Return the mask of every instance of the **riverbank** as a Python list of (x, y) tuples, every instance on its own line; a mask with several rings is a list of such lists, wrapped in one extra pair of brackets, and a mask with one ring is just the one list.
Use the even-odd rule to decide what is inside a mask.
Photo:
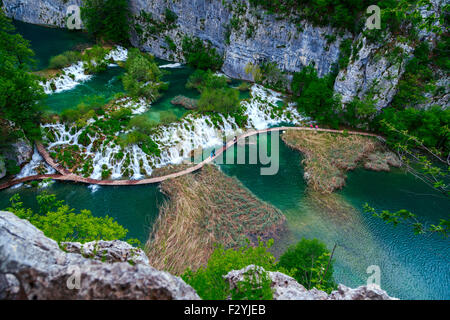
[(247, 238), (255, 245), (259, 239), (264, 240), (278, 238), (284, 227), (285, 219), (281, 211), (259, 199), (246, 188), (236, 179), (228, 177), (213, 165), (207, 165), (199, 172), (163, 182), (161, 186), (162, 192), (169, 197), (169, 201), (161, 206), (159, 216), (153, 227), (152, 236), (145, 247), (152, 266), (178, 274), (183, 273), (188, 267), (194, 270), (205, 265), (216, 244), (222, 245), (226, 248), (237, 248), (245, 244)]
[(346, 172), (352, 170), (362, 165), (367, 169), (378, 171), (389, 171), (391, 166), (396, 167), (400, 167), (400, 162), (395, 154), (382, 145), (380, 141), (373, 137), (356, 135), (340, 134), (316, 131), (300, 131), (288, 130), (281, 137), (284, 142), (291, 148), (301, 152), (306, 156), (302, 162), (305, 171), (304, 176), (309, 186), (315, 191), (323, 193), (331, 193), (345, 185), (346, 176)]

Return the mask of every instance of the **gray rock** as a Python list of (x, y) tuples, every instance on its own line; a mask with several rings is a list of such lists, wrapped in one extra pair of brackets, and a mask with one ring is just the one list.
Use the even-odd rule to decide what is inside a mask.
[(22, 166), (30, 161), (33, 155), (33, 147), (27, 138), (21, 138), (11, 145), (12, 147), (13, 152), (15, 155), (16, 161), (18, 166)]
[[(195, 36), (211, 42), (225, 57), (223, 72), (230, 77), (251, 80), (251, 75), (246, 74), (244, 70), (248, 63), (260, 63), (264, 61), (276, 62), (281, 70), (292, 72), (301, 70), (304, 66), (314, 63), (320, 77), (328, 73), (339, 58), (339, 48), (342, 37), (336, 35), (336, 40), (329, 44), (326, 37), (338, 34), (335, 29), (314, 27), (308, 23), (304, 23), (300, 28), (288, 19), (278, 19), (273, 15), (268, 15), (250, 5), (248, 0), (240, 2), (248, 8), (239, 17), (241, 24), (238, 31), (232, 29), (228, 44), (226, 40), (226, 29), (233, 17), (233, 12), (223, 5), (221, 1), (197, 0), (182, 0), (168, 3), (163, 0), (135, 0), (131, 2), (134, 15), (138, 16), (141, 10), (151, 14), (155, 20), (163, 20), (164, 11), (168, 7), (178, 15), (177, 28), (157, 35), (153, 35), (145, 39), (136, 34), (132, 34), (132, 44), (154, 54), (158, 57), (170, 60), (178, 60), (183, 61), (181, 50), (181, 43), (184, 36)], [(165, 36), (170, 36), (177, 46), (177, 52), (171, 52), (165, 40)], [(345, 37), (351, 36), (347, 33)]]
[(66, 27), (66, 18), (67, 8), (71, 5), (81, 5), (82, 0), (4, 0), (3, 5), (4, 11), (8, 17), (25, 22), (35, 24), (51, 26), (62, 27), (62, 28)]
[(4, 176), (5, 178), (6, 172), (6, 167), (4, 159), (1, 155), (0, 158), (0, 178), (1, 180)]
[(328, 300), (399, 300), (388, 296), (387, 293), (378, 286), (377, 285), (361, 286), (355, 289), (352, 289), (340, 284), (337, 291), (333, 291), (329, 296)]
[(149, 260), (143, 250), (136, 248), (125, 242), (117, 240), (111, 241), (105, 241), (101, 240), (99, 241), (94, 241), (82, 244), (78, 242), (65, 242), (61, 243), (61, 247), (67, 252), (80, 254), (84, 257), (99, 260), (103, 262), (113, 263), (118, 262), (128, 262), (132, 264), (140, 264), (149, 265)]
[[(119, 262), (110, 264), (91, 259), (84, 258), (80, 254), (66, 253), (61, 250), (56, 242), (44, 236), (44, 234), (27, 221), (20, 219), (10, 212), (0, 212), (0, 273), (3, 277), (0, 284), (12, 283), (7, 292), (17, 292), (17, 285), (9, 275), (13, 275), (19, 283), (21, 294), (9, 298), (44, 299), (200, 299), (193, 289), (180, 278), (143, 264), (133, 266), (126, 262)], [(6, 276), (9, 280), (5, 281)]]
[(261, 267), (253, 265), (250, 265), (242, 269), (230, 271), (224, 278), (229, 284), (231, 291), (237, 287), (237, 283), (244, 280), (244, 275), (251, 271), (256, 272), (257, 275), (265, 272), (272, 281), (271, 286), (273, 290), (273, 299), (276, 300), (392, 300), (396, 299), (388, 296), (386, 292), (382, 290), (378, 287), (373, 285), (369, 286), (361, 286), (355, 289), (349, 288), (343, 285), (339, 285), (337, 290), (328, 295), (326, 292), (319, 290), (315, 288), (308, 290), (302, 285), (298, 283), (295, 279), (280, 272), (267, 272)]

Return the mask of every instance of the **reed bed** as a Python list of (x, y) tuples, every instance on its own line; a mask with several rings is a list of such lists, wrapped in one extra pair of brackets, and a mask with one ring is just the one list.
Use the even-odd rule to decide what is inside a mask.
[(382, 171), (389, 170), (389, 166), (398, 166), (395, 154), (387, 150), (379, 141), (372, 137), (361, 136), (357, 135), (347, 135), (323, 132), (287, 130), (282, 136), (283, 141), (290, 147), (303, 153), (305, 157), (302, 161), (305, 172), (305, 178), (309, 186), (315, 191), (327, 194), (341, 188), (345, 185), (346, 175), (347, 171), (355, 169), (357, 166), (362, 165), (367, 169)]
[(237, 179), (228, 177), (213, 165), (207, 165), (198, 172), (163, 182), (160, 189), (170, 198), (160, 209), (160, 214), (154, 226), (149, 240), (146, 245), (146, 250), (152, 266), (158, 269), (162, 269), (178, 275), (183, 273), (188, 267), (194, 270), (205, 265), (216, 244), (222, 245), (226, 248), (236, 248), (245, 244), (247, 238), (255, 245), (259, 239), (264, 240), (276, 238), (284, 227), (285, 217), (279, 210), (260, 200), (247, 189)]

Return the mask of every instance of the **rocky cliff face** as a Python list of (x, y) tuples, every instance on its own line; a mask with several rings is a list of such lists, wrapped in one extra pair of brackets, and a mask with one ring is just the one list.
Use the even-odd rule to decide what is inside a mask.
[(66, 27), (66, 18), (67, 8), (71, 5), (81, 5), (82, 0), (5, 0), (3, 3), (5, 13), (10, 17), (28, 23), (61, 27)]
[[(39, 230), (25, 220), (20, 219), (10, 212), (0, 212), (0, 299), (168, 299), (199, 300), (197, 293), (181, 279), (166, 272), (159, 271), (149, 266), (147, 257), (142, 251), (120, 241), (100, 241), (83, 244), (77, 243), (65, 243), (61, 245), (65, 251), (61, 250), (56, 242), (48, 238)], [(371, 299), (369, 300), (391, 299), (384, 291), (375, 287), (362, 287), (351, 289), (341, 285), (338, 290), (328, 295), (324, 292), (314, 289), (309, 291), (290, 277), (278, 272), (269, 272), (274, 292), (274, 300), (335, 300), (339, 299), (350, 300)], [(243, 280), (243, 275), (251, 269), (260, 272), (266, 272), (261, 267), (249, 266), (241, 270), (232, 271), (224, 277), (229, 283), (231, 288), (235, 288), (237, 283)]]
[[(223, 5), (221, 1), (199, 0), (183, 0), (172, 2), (168, 2), (164, 0), (132, 0), (132, 10), (136, 17), (142, 12), (150, 13), (154, 21), (164, 21), (165, 10), (169, 9), (177, 14), (177, 28), (157, 33), (148, 34), (145, 30), (150, 24), (143, 19), (137, 19), (145, 31), (142, 35), (137, 35), (134, 31), (132, 39), (133, 44), (153, 53), (160, 57), (171, 60), (175, 58), (182, 59), (181, 52), (181, 41), (185, 35), (198, 37), (203, 40), (208, 40), (224, 54), (225, 58), (223, 70), (226, 74), (232, 77), (250, 80), (250, 76), (245, 73), (244, 69), (248, 62), (259, 63), (265, 61), (271, 61), (276, 62), (281, 70), (293, 72), (301, 70), (303, 66), (314, 63), (320, 76), (327, 74), (339, 58), (339, 47), (342, 37), (337, 36), (335, 41), (329, 42), (326, 38), (338, 32), (330, 28), (322, 28), (314, 27), (308, 23), (298, 26), (286, 19), (280, 20), (273, 15), (268, 15), (261, 11), (251, 8), (247, 0), (243, 1), (239, 12), (229, 6)], [(170, 51), (166, 39), (168, 35), (177, 45), (176, 52)], [(238, 18), (237, 29), (230, 26), (233, 18)]]
[(65, 252), (60, 249), (57, 243), (47, 237), (27, 221), (17, 218), (14, 214), (6, 212), (0, 212), (0, 298), (7, 299), (195, 299), (200, 299), (194, 290), (181, 279), (165, 272), (159, 271), (143, 263), (133, 265), (128, 262), (105, 263), (94, 259), (86, 258), (79, 254)]

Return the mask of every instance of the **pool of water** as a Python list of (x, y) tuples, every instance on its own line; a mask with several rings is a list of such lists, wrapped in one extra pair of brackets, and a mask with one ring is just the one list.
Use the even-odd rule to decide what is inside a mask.
[[(61, 200), (65, 200), (68, 205), (78, 210), (86, 209), (90, 210), (96, 216), (103, 217), (107, 215), (113, 218), (128, 230), (127, 238), (137, 238), (144, 244), (148, 238), (152, 226), (158, 215), (158, 207), (165, 201), (165, 197), (159, 190), (159, 185), (134, 186), (120, 187), (115, 186), (101, 187), (94, 189), (86, 185), (80, 184), (60, 182), (56, 182), (44, 190), (56, 195)], [(16, 189), (8, 189), (0, 192), (0, 208), (5, 210), (9, 205), (9, 200), (16, 192), (20, 195), (25, 207), (37, 209), (36, 197), (42, 190), (35, 188), (20, 187)]]
[[(349, 173), (346, 188), (330, 197), (320, 197), (321, 201), (308, 191), (304, 180), (300, 154), (280, 143), (280, 162), (278, 174), (271, 176), (260, 176), (260, 165), (221, 165), (222, 170), (227, 174), (236, 177), (257, 196), (279, 208), (286, 215), (288, 231), (274, 245), (274, 251), (277, 256), (289, 245), (295, 243), (302, 238), (317, 238), (325, 242), (330, 250), (336, 243), (334, 276), (337, 282), (353, 287), (365, 284), (370, 274), (366, 272), (369, 266), (379, 266), (381, 273), (381, 285), (390, 295), (404, 299), (450, 299), (450, 268), (449, 270), (450, 242), (437, 235), (415, 236), (409, 226), (392, 227), (362, 211), (365, 202), (380, 210), (385, 209), (394, 210), (407, 209), (415, 213), (420, 221), (426, 223), (438, 223), (440, 218), (448, 217), (450, 210), (450, 201), (442, 196), (414, 177), (396, 169), (386, 174), (359, 169)], [(256, 145), (245, 146), (247, 152)]]
[(36, 70), (41, 70), (47, 68), (51, 57), (63, 53), (63, 52), (76, 49), (77, 46), (87, 44), (92, 44), (93, 42), (87, 33), (58, 28), (50, 28), (17, 21), (12, 22), (16, 28), (16, 32), (20, 33), (24, 38), (30, 41), (32, 49), (35, 53), (36, 64), (33, 69)]

